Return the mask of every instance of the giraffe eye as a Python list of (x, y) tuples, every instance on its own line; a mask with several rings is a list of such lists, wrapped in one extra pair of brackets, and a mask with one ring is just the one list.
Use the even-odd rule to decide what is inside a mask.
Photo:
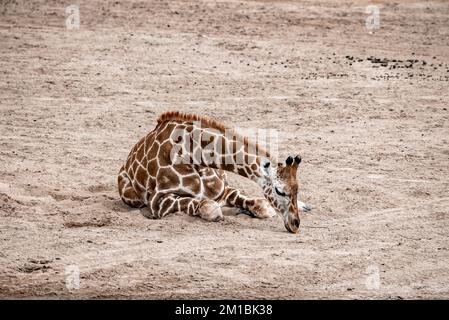
[(279, 190), (276, 186), (275, 189), (276, 193), (280, 196), (284, 197), (287, 195), (283, 192), (279, 191)]

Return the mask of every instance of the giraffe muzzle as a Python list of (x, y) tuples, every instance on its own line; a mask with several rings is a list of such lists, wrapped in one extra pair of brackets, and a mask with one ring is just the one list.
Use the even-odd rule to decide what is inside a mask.
[(292, 219), (288, 218), (286, 223), (285, 224), (286, 229), (291, 233), (297, 233), (299, 232), (300, 220), (299, 218), (294, 218)]

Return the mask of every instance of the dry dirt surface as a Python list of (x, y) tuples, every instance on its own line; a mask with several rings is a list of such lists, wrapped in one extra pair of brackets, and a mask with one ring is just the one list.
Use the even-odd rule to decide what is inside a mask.
[[(68, 1), (0, 1), (0, 298), (9, 298), (275, 298), (375, 298), (449, 298), (449, 148), (449, 2), (395, 1), (390, 2), (342, 1), (79, 1), (80, 29), (66, 29)], [(313, 213), (302, 216), (300, 234), (289, 234), (279, 219), (259, 220), (227, 210), (224, 222), (210, 223), (179, 213), (162, 220), (151, 220), (121, 202), (116, 185), (117, 173), (134, 143), (153, 128), (159, 114), (170, 109), (207, 115), (236, 127), (279, 129), (280, 155), (300, 153), (303, 158), (299, 174), (301, 199), (313, 206)], [(380, 30), (368, 30), (366, 6), (373, 3), (380, 8)], [(231, 182), (251, 196), (260, 194), (255, 184), (234, 176)], [(80, 278), (77, 288), (76, 269)]]

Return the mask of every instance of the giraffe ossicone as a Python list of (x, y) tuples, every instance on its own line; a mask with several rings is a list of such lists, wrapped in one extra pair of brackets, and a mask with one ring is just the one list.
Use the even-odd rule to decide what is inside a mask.
[[(159, 117), (156, 127), (133, 147), (125, 163), (121, 168), (118, 177), (118, 186), (121, 199), (129, 206), (143, 208), (142, 213), (149, 218), (161, 218), (171, 213), (181, 211), (193, 216), (198, 216), (208, 221), (218, 221), (223, 219), (221, 207), (225, 205), (238, 207), (250, 212), (257, 218), (269, 218), (279, 214), (283, 219), (286, 229), (293, 233), (298, 232), (300, 220), (299, 211), (309, 211), (310, 207), (298, 200), (297, 168), (302, 159), (298, 156), (287, 158), (285, 164), (281, 163), (275, 166), (275, 161), (267, 150), (247, 137), (239, 135), (236, 131), (210, 118), (176, 112), (166, 112)], [(232, 172), (256, 182), (263, 190), (264, 198), (251, 198), (244, 195), (238, 190), (229, 186), (226, 177), (226, 171)]]

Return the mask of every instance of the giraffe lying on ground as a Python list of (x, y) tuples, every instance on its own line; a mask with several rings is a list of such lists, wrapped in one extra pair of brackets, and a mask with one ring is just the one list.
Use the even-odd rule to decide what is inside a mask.
[[(208, 118), (176, 112), (168, 112), (161, 115), (154, 130), (144, 137), (133, 147), (125, 163), (120, 170), (118, 178), (118, 186), (121, 199), (127, 204), (133, 207), (145, 207), (142, 211), (147, 218), (161, 218), (171, 213), (181, 211), (193, 216), (198, 216), (209, 221), (218, 221), (223, 218), (221, 207), (225, 205), (238, 207), (259, 218), (268, 218), (280, 214), (287, 230), (293, 233), (298, 232), (300, 223), (299, 211), (309, 211), (310, 207), (298, 200), (297, 168), (302, 159), (298, 156), (287, 158), (285, 164), (280, 163), (274, 165), (269, 153), (257, 144), (235, 133), (217, 121)], [(228, 185), (225, 171), (233, 172), (256, 182), (262, 189), (265, 198), (251, 198), (244, 195), (238, 190)]]

